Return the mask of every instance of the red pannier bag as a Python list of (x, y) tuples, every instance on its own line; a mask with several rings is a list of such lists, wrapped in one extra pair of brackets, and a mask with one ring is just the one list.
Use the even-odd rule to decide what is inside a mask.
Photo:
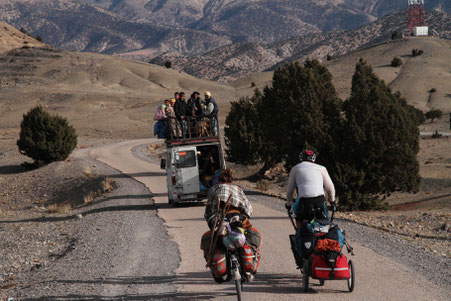
[[(215, 247), (213, 251), (212, 259), (211, 264), (211, 271), (215, 279), (216, 278), (220, 278), (227, 274), (226, 254), (225, 251), (219, 248)], [(208, 261), (208, 253), (210, 245), (211, 239), (211, 232), (207, 230), (202, 237), (201, 242), (201, 248), (204, 254), (204, 258)]]
[(334, 270), (333, 268), (333, 273), (334, 277), (332, 277), (332, 269), (328, 263), (322, 256), (313, 253), (312, 258), (312, 277), (322, 279), (331, 279), (329, 278), (338, 279), (346, 279), (350, 278), (350, 274), (349, 267), (346, 256), (344, 255), (338, 255), (336, 262)]
[(243, 264), (243, 268), (244, 272), (256, 273), (260, 263), (261, 255), (260, 249), (262, 240), (260, 232), (255, 228), (249, 228), (245, 230), (246, 242), (243, 247), (239, 249), (239, 253)]

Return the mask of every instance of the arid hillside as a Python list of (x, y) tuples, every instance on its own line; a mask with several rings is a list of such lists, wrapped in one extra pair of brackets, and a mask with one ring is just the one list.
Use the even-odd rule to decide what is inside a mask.
[[(178, 71), (154, 65), (97, 54), (60, 51), (42, 44), (37, 47), (23, 46), (11, 37), (5, 49), (13, 49), (0, 54), (0, 139), (7, 137), (17, 137), (22, 116), (33, 106), (41, 103), (48, 111), (67, 117), (80, 135), (98, 137), (105, 136), (119, 138), (148, 137), (153, 135), (153, 116), (156, 108), (166, 98), (172, 97), (175, 91), (184, 91), (189, 96), (190, 92), (210, 90), (220, 103), (228, 102), (236, 97), (234, 88), (211, 81), (199, 79)], [(13, 32), (12, 36), (19, 35), (20, 32), (3, 25), (0, 29), (0, 38), (7, 32)]]
[(0, 21), (0, 53), (6, 52), (15, 48), (26, 47), (40, 47), (44, 45), (44, 44), (36, 40), (28, 35), (16, 30), (15, 28), (4, 22)]
[[(425, 112), (432, 109), (439, 109), (445, 112), (451, 112), (451, 75), (449, 71), (451, 67), (451, 41), (434, 38), (411, 38), (403, 40), (394, 41), (352, 52), (346, 55), (325, 62), (333, 76), (333, 82), (341, 99), (349, 97), (352, 77), (356, 63), (361, 58), (367, 60), (373, 67), (377, 75), (382, 79), (395, 91), (400, 91), (409, 103)], [(232, 85), (238, 88), (238, 95), (249, 95), (255, 88), (251, 87), (252, 81), (260, 88), (269, 84), (272, 78), (272, 72), (264, 72), (234, 81)], [(404, 61), (400, 67), (393, 67), (389, 64), (396, 55)], [(425, 51), (422, 55), (413, 57), (411, 52), (413, 48)], [(434, 87), (437, 92), (429, 93)]]

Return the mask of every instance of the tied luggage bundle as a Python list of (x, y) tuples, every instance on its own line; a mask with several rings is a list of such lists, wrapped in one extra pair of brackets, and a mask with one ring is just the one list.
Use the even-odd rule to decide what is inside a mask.
[(346, 256), (342, 253), (342, 249), (344, 242), (344, 235), (340, 228), (336, 225), (330, 225), (330, 227), (326, 233), (321, 233), (316, 237), (318, 238), (312, 259), (312, 277), (323, 279), (348, 279), (350, 276), (350, 272)]
[[(261, 256), (260, 250), (261, 244), (261, 236), (259, 231), (255, 228), (244, 229), (244, 235), (246, 239), (243, 245), (238, 250), (243, 266), (243, 271), (248, 272), (255, 273), (259, 267)], [(213, 257), (211, 263), (211, 271), (214, 278), (218, 283), (221, 283), (222, 277), (228, 274), (228, 269), (231, 268), (227, 266), (226, 257), (227, 248), (224, 244), (223, 239), (218, 239), (216, 244), (213, 248)], [(200, 247), (203, 251), (204, 257), (208, 261), (208, 253), (211, 242), (211, 232), (207, 230), (202, 237)]]

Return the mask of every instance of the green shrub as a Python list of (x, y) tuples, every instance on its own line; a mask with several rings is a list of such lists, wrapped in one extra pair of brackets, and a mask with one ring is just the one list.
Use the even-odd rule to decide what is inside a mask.
[(172, 68), (172, 62), (168, 60), (165, 62), (165, 67), (169, 69), (170, 68)]
[(402, 65), (403, 64), (403, 60), (402, 62), (401, 58), (397, 57), (394, 57), (391, 62), (391, 66), (394, 67), (398, 67)]
[(437, 91), (436, 88), (433, 88), (427, 92), (431, 93), (435, 93)]
[(326, 58), (327, 60), (328, 61), (332, 60), (333, 57), (332, 56), (328, 54)]
[(251, 82), (251, 87), (256, 87), (256, 83), (255, 82)]
[(433, 123), (434, 119), (436, 119), (441, 118), (441, 117), (443, 113), (441, 110), (431, 110), (425, 113), (425, 118), (427, 119), (431, 119), (431, 123)]
[(73, 127), (69, 125), (66, 119), (57, 115), (51, 115), (40, 106), (31, 109), (28, 113), (24, 115), (21, 125), (20, 138), (17, 142), (20, 152), (34, 160), (36, 166), (41, 166), (52, 162), (65, 160), (75, 148), (77, 144), (77, 136)]
[(418, 56), (423, 54), (424, 52), (423, 50), (417, 49), (413, 48), (415, 49), (412, 49), (412, 55), (413, 57)]
[(39, 35), (37, 35), (36, 38), (37, 41), (42, 42), (43, 41), (41, 36)]
[(265, 191), (269, 190), (270, 184), (271, 183), (267, 180), (263, 179), (256, 182), (257, 189), (262, 190), (260, 191)]
[(392, 31), (391, 38), (393, 40), (402, 38), (402, 32), (394, 31), (393, 33)]

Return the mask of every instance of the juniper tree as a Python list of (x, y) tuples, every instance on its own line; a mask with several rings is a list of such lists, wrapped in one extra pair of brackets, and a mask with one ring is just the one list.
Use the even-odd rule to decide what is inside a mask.
[(426, 111), (425, 115), (424, 115), (426, 119), (431, 119), (431, 123), (435, 122), (434, 121), (434, 119), (440, 119), (443, 113), (441, 110), (431, 110), (427, 112)]
[(344, 111), (346, 118), (342, 130), (342, 151), (338, 175), (338, 192), (341, 196), (342, 204), (349, 209), (367, 209), (379, 206), (381, 197), (395, 191), (417, 191), (419, 184), (419, 166), (416, 156), (419, 150), (419, 140), (418, 119), (415, 112), (398, 93), (393, 93), (387, 85), (375, 75), (371, 67), (361, 58), (356, 67), (352, 80), (351, 97), (344, 103)]
[(227, 148), (226, 152), (230, 160), (242, 164), (254, 164), (260, 160), (259, 150), (262, 148), (261, 133), (261, 126), (259, 117), (257, 107), (262, 98), (262, 94), (257, 88), (252, 97), (244, 97), (236, 101), (231, 102), (231, 108), (229, 113), (226, 118), (225, 125), (225, 141)]
[(35, 160), (35, 165), (39, 166), (56, 161), (65, 160), (74, 149), (77, 143), (77, 136), (73, 127), (69, 125), (66, 119), (57, 115), (51, 115), (40, 106), (31, 109), (28, 113), (24, 115), (21, 125), (20, 138), (17, 142), (17, 144), (21, 153)]
[(321, 157), (325, 163), (333, 161), (334, 145), (332, 136), (340, 119), (340, 107), (341, 103), (331, 82), (332, 77), (327, 68), (316, 60), (307, 60), (303, 66), (298, 62), (287, 65), (283, 68), (278, 68), (274, 73), (271, 87), (265, 87), (260, 110), (264, 140), (268, 144), (262, 152), (263, 156), (269, 157), (276, 162), (285, 161), (287, 169), (299, 162), (298, 155), (303, 148), (312, 148), (321, 153)]

